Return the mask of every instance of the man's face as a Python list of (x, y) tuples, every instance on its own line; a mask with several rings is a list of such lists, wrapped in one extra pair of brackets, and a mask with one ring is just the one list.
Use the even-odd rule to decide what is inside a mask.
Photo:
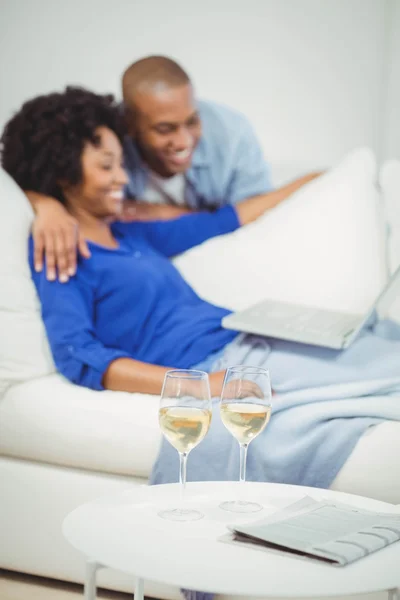
[(125, 103), (128, 110), (128, 124), (129, 132), (136, 141), (143, 158), (150, 168), (162, 176), (167, 177), (184, 172), (190, 167), (194, 150), (201, 135), (201, 123), (194, 100), (192, 87), (188, 84), (175, 88), (136, 92), (134, 101), (134, 105), (130, 104), (129, 98), (125, 98)]

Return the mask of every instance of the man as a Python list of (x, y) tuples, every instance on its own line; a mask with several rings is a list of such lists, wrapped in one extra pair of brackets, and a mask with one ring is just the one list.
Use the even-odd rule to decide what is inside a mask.
[[(173, 219), (193, 210), (212, 210), (225, 204), (233, 204), (251, 197), (267, 195), (266, 201), (270, 209), (317, 175), (308, 175), (276, 191), (272, 191), (268, 166), (256, 137), (246, 118), (233, 110), (210, 102), (196, 101), (189, 77), (177, 63), (166, 57), (152, 56), (133, 63), (124, 73), (122, 82), (123, 106), (128, 132), (124, 149), (125, 166), (129, 179), (126, 204), (122, 219), (131, 220)], [(53, 199), (26, 191), (37, 216), (33, 227), (35, 247), (35, 263), (37, 270), (41, 270), (45, 251), (48, 279), (56, 279), (57, 270), (61, 282), (66, 280), (75, 273), (77, 248), (84, 257), (91, 256), (85, 241), (79, 233), (76, 221)]]
[(226, 204), (232, 204), (244, 199), (271, 191), (269, 171), (259, 144), (249, 123), (240, 113), (213, 103), (195, 100), (192, 86), (188, 76), (175, 62), (163, 57), (149, 57), (134, 63), (124, 73), (122, 83), (124, 103), (129, 136), (125, 145), (126, 165), (130, 178), (128, 190), (131, 197), (153, 203), (186, 206), (195, 209), (210, 209)]

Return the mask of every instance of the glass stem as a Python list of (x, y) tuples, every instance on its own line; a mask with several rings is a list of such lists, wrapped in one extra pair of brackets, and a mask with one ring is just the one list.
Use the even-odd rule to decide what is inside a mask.
[(240, 444), (240, 483), (244, 483), (246, 479), (246, 468), (247, 454), (248, 444)]
[(179, 476), (180, 486), (180, 499), (181, 507), (183, 507), (184, 503), (186, 484), (186, 469), (188, 453), (186, 452), (182, 452), (184, 453), (179, 452), (180, 468)]

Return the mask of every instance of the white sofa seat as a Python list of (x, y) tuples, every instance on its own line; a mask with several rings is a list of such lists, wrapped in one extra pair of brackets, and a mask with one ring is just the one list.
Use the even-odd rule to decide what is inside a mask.
[(8, 390), (0, 404), (0, 454), (16, 458), (94, 471), (148, 478), (159, 448), (161, 436), (158, 424), (158, 400), (157, 396), (143, 395), (139, 396), (121, 392), (95, 392), (72, 384), (59, 375), (55, 374), (14, 386)]

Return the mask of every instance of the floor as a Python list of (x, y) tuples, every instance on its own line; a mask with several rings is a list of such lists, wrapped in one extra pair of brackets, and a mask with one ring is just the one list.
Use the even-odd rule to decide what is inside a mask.
[[(26, 575), (0, 569), (0, 600), (82, 600), (83, 596), (83, 587), (77, 584), (58, 582), (54, 580)], [(118, 592), (99, 590), (97, 595), (99, 599), (108, 600), (132, 600), (132, 595)]]
[[(83, 588), (81, 585), (56, 581), (49, 579), (26, 575), (0, 569), (0, 600), (83, 600)], [(118, 592), (114, 592), (103, 590), (98, 590), (97, 597), (100, 600), (133, 600), (133, 595)], [(388, 600), (388, 595), (385, 591), (380, 593), (351, 596), (352, 600)], [(319, 600), (341, 600), (331, 597)], [(144, 600), (152, 600), (150, 597)]]

